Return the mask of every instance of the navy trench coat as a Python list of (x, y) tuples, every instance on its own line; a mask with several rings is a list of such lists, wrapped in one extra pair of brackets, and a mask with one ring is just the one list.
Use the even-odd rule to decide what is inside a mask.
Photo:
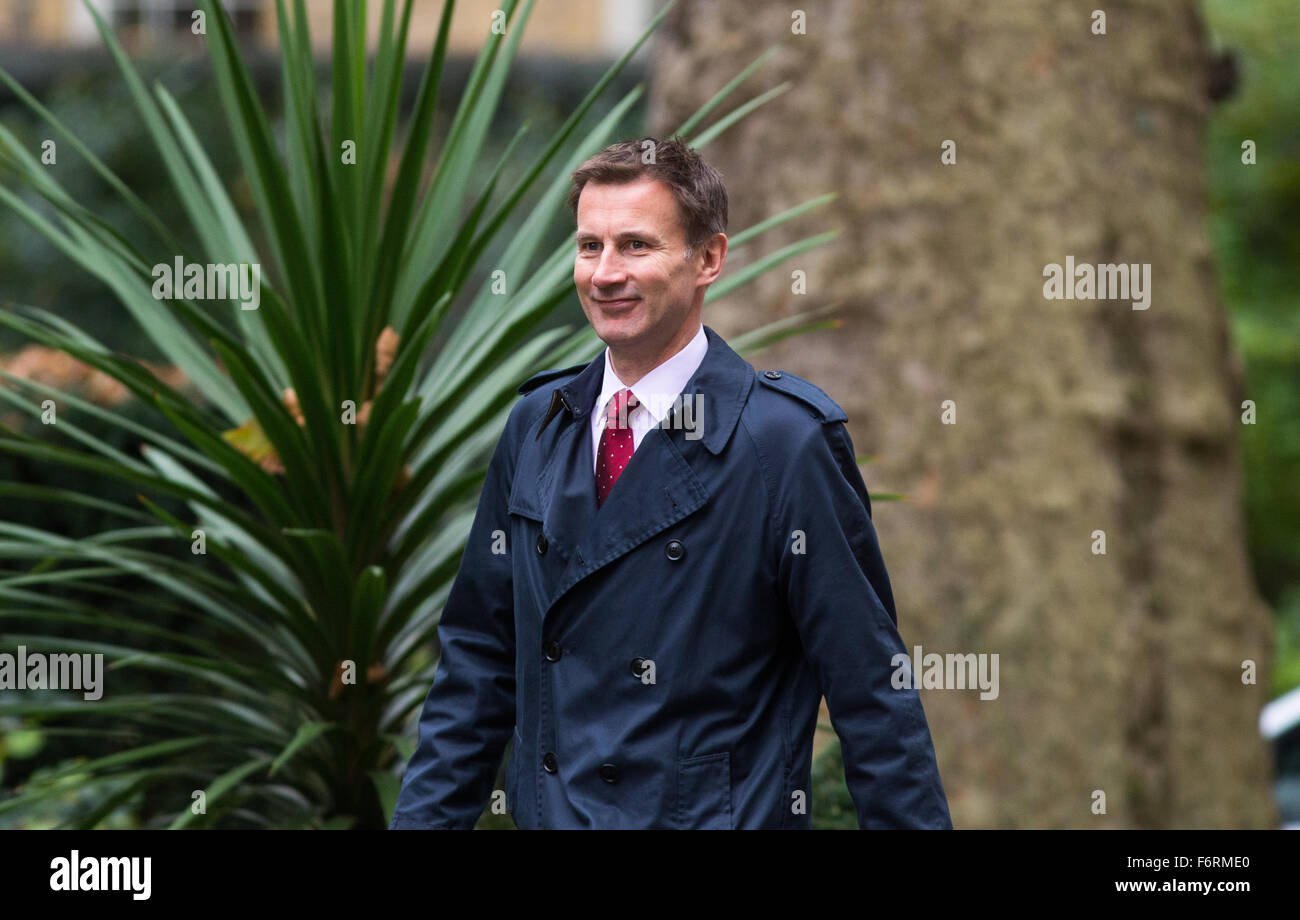
[(589, 414), (603, 383), (604, 358), (524, 381), (493, 456), (467, 545), (438, 628), (442, 654), (420, 718), (417, 748), (405, 771), (391, 829), (472, 828), (487, 803), (508, 741), (506, 804), (519, 828), (810, 828), (812, 738), (823, 694), (841, 746), (847, 782), (861, 828), (952, 827), (923, 707), (915, 689), (894, 688), (892, 656), (907, 654), (896, 627), (894, 602), (843, 410), (818, 387), (789, 373), (755, 370), (707, 325), (708, 352), (683, 392), (703, 412), (648, 431), (602, 507), (596, 504)]

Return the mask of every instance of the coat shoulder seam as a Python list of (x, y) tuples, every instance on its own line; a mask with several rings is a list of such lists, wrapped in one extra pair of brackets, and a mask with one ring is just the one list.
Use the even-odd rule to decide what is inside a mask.
[(811, 410), (812, 414), (822, 422), (847, 421), (848, 417), (842, 407), (823, 390), (813, 383), (798, 376), (785, 371), (756, 371), (758, 381), (766, 387), (798, 401)]
[(518, 394), (525, 394), (549, 381), (558, 379), (565, 376), (575, 375), (587, 367), (587, 363), (583, 363), (560, 369), (550, 369), (541, 371), (528, 378), (518, 385), (517, 390)]

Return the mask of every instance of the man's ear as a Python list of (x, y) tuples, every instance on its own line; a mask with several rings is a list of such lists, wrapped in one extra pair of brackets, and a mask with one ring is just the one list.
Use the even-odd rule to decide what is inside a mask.
[(720, 275), (726, 258), (728, 243), (725, 233), (717, 232), (702, 245), (702, 259), (700, 284), (712, 284)]

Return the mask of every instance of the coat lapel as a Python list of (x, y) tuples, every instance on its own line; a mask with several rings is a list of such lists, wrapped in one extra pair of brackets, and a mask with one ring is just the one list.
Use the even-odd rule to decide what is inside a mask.
[(701, 437), (689, 439), (681, 428), (659, 427), (648, 431), (602, 506), (597, 507), (591, 445), (590, 414), (603, 383), (604, 359), (603, 352), (570, 382), (556, 389), (562, 410), (548, 415), (537, 436), (544, 435), (546, 425), (561, 424), (536, 482), (538, 506), (547, 540), (563, 554), (567, 567), (546, 606), (546, 615), (575, 584), (705, 505), (710, 495), (687, 459), (702, 447), (715, 455), (721, 452), (735, 427), (753, 381), (753, 369), (708, 326), (704, 326), (709, 345), (706, 356), (683, 390), (685, 400), (698, 398)]
[(587, 533), (598, 510), (595, 493), (594, 471), (591, 464), (589, 418), (585, 412), (577, 418), (563, 418), (564, 427), (559, 435), (552, 453), (538, 477), (537, 490), (540, 497), (544, 534), (570, 563), (576, 559), (582, 535)]

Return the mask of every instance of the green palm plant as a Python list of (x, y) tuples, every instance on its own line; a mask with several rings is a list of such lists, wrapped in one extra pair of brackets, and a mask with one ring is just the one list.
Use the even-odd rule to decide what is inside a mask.
[[(30, 726), (117, 742), (112, 754), (63, 763), (0, 802), (0, 816), (35, 806), (75, 784), (90, 796), (65, 823), (92, 828), (111, 812), (149, 796), (153, 824), (173, 826), (380, 827), (387, 823), (413, 735), (412, 722), (433, 676), (437, 618), (456, 571), (489, 455), (522, 380), (537, 370), (591, 359), (601, 345), (587, 326), (542, 328), (572, 292), (570, 241), (534, 258), (567, 190), (568, 172), (602, 145), (642, 92), (636, 86), (585, 134), (577, 125), (672, 5), (666, 6), (539, 151), (514, 187), (495, 202), (497, 183), (528, 126), (521, 129), (476, 196), (469, 186), (532, 3), (503, 2), (508, 29), (488, 35), (430, 173), (431, 137), (453, 7), (447, 2), (405, 131), (397, 130), (411, 3), (384, 2), (376, 52), (368, 69), (365, 0), (335, 2), (329, 113), (320, 102), (303, 0), (277, 0), (285, 115), (281, 150), (221, 5), (203, 0), (209, 52), (228, 127), (255, 204), (255, 221), (244, 222), (179, 105), (161, 84), (147, 87), (105, 23), (87, 2), (194, 231), (200, 249), (188, 252), (152, 210), (6, 72), (0, 78), (134, 210), (154, 236), (140, 249), (80, 205), (15, 137), (0, 125), (0, 168), (25, 194), (0, 184), (0, 201), (108, 288), (192, 386), (174, 389), (132, 356), (111, 352), (65, 319), (39, 307), (6, 304), (0, 323), (112, 376), (157, 414), (153, 428), (42, 384), (5, 374), (0, 399), (35, 416), (45, 398), (140, 438), (140, 458), (111, 446), (67, 414), (56, 423), (78, 446), (61, 446), (11, 430), (0, 441), (3, 451), (129, 483), (139, 490), (138, 508), (70, 490), (0, 483), (8, 499), (90, 504), (120, 517), (121, 527), (75, 537), (0, 521), (0, 629), (19, 622), (32, 631), (4, 634), (4, 647), (103, 654), (109, 664), (108, 691), (96, 702), (37, 693), (3, 706)], [(187, 296), (153, 297), (151, 265), (184, 262), (263, 265), (259, 309)], [(698, 126), (771, 54), (769, 49), (676, 131), (698, 148), (786, 88), (783, 84), (740, 105), (702, 131)], [(540, 196), (492, 266), (506, 282), (467, 291), (469, 278), (535, 185)], [(759, 259), (710, 288), (708, 299), (724, 296), (783, 261), (837, 235), (811, 236)], [(732, 343), (748, 354), (786, 336), (830, 323), (819, 310), (758, 329)], [(105, 612), (92, 599), (113, 594), (122, 575), (147, 584), (131, 613)], [(827, 194), (734, 235), (729, 246), (738, 251), (760, 234), (834, 198)], [(111, 675), (130, 667), (153, 674), (166, 690), (114, 694)]]

